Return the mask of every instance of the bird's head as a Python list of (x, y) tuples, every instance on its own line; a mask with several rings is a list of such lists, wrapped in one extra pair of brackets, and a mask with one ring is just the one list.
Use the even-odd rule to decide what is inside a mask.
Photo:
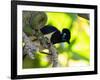
[(61, 36), (62, 35), (62, 37), (61, 37), (63, 42), (66, 42), (70, 44), (70, 39), (71, 35), (70, 37), (70, 31), (67, 29), (63, 29), (62, 32)]

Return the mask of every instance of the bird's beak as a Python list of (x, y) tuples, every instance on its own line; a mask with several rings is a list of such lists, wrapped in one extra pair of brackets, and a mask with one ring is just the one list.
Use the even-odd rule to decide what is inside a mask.
[(68, 42), (69, 45), (70, 43), (70, 41), (66, 41)]

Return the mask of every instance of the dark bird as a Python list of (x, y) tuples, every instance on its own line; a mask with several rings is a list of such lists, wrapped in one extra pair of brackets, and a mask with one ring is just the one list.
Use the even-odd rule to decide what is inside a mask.
[[(54, 27), (54, 26), (49, 26), (49, 25), (42, 27), (40, 30), (41, 32), (44, 36), (45, 38), (46, 36), (50, 43), (51, 42), (53, 44), (64, 42), (70, 43), (70, 31), (69, 30), (64, 28), (61, 33), (57, 28)], [(23, 27), (23, 31), (25, 32), (28, 37), (30, 37), (30, 38), (32, 41), (34, 45), (38, 48), (41, 53), (49, 54), (47, 53), (49, 52), (45, 52), (43, 51), (44, 49), (43, 45), (42, 47), (39, 41), (38, 40), (37, 38), (36, 40), (36, 36), (33, 36), (32, 35), (32, 28), (29, 26), (25, 26), (27, 27)], [(31, 35), (32, 37), (32, 39), (31, 39)], [(34, 41), (34, 39), (35, 39), (35, 40)]]
[(51, 43), (54, 44), (64, 42), (70, 43), (70, 39), (71, 35), (70, 37), (70, 31), (69, 30), (64, 28), (61, 33), (57, 28), (53, 27), (55, 26), (46, 25), (48, 26), (43, 26), (45, 27), (41, 28), (41, 32), (45, 35), (43, 36), (47, 35), (45, 36), (50, 39)]

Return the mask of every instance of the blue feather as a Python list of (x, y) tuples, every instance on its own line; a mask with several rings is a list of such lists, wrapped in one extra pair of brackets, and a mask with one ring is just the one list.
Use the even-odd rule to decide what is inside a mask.
[(46, 25), (48, 26), (44, 26), (44, 27), (40, 29), (43, 34), (47, 34), (57, 31), (57, 27), (56, 29), (54, 26)]

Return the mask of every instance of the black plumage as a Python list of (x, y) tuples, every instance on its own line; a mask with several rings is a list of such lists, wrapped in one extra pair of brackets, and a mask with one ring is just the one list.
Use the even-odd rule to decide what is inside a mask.
[(52, 33), (50, 39), (51, 43), (54, 44), (64, 42), (70, 43), (70, 31), (69, 30), (64, 28), (62, 31), (63, 32), (61, 32), (53, 26), (48, 25), (44, 27), (41, 29), (41, 32), (45, 35)]

